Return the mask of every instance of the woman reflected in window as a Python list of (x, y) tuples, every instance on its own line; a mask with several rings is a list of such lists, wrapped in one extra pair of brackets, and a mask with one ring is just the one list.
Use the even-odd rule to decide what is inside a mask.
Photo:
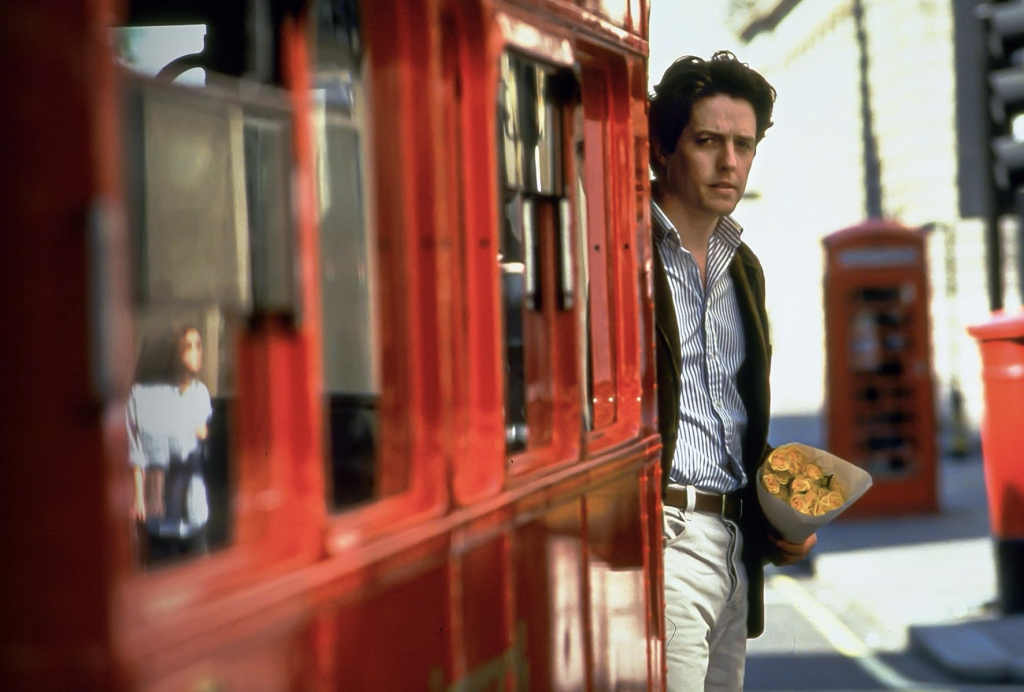
[(203, 468), (208, 427), (212, 411), (209, 391), (198, 376), (202, 366), (202, 341), (198, 328), (188, 325), (148, 336), (143, 342), (126, 410), (130, 463), (132, 467), (135, 495), (133, 513), (138, 526), (140, 561), (147, 566), (156, 566), (174, 558), (207, 552), (205, 529), (209, 511)]

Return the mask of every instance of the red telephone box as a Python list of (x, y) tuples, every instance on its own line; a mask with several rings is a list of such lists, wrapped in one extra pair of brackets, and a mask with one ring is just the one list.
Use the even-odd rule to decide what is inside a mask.
[(830, 451), (873, 474), (873, 488), (846, 512), (843, 517), (923, 513), (937, 511), (936, 445), (925, 234), (889, 221), (873, 221), (832, 233), (823, 239), (827, 260), (824, 287), (826, 324), (826, 370), (827, 444)]

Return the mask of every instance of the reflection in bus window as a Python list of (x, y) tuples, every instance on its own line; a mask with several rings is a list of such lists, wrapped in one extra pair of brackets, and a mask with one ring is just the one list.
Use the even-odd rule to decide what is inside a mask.
[[(572, 269), (571, 242), (572, 214), (564, 182), (562, 105), (569, 99), (575, 78), (570, 74), (509, 53), (501, 56), (498, 101), (497, 143), (499, 158), (500, 223), (498, 260), (500, 273), (505, 354), (505, 413), (506, 449), (511, 452), (526, 449), (530, 440), (547, 433), (543, 430), (530, 432), (527, 387), (529, 353), (525, 344), (529, 341), (528, 314), (543, 312), (545, 291), (554, 291), (560, 308), (571, 308), (577, 289)], [(557, 234), (556, 282), (545, 286), (540, 250), (544, 233)]]
[(114, 53), (123, 65), (143, 75), (154, 76), (174, 69), (174, 78), (184, 84), (203, 85), (207, 77), (204, 68), (188, 64), (203, 52), (207, 28), (203, 25), (170, 25), (166, 26), (139, 26), (114, 29), (112, 37)]
[(200, 378), (202, 366), (202, 341), (199, 328), (188, 323), (146, 335), (142, 344), (126, 408), (126, 421), (134, 489), (133, 513), (138, 526), (138, 540), (148, 565), (159, 565), (173, 558), (206, 551), (206, 526), (209, 516), (209, 503), (205, 474), (207, 442), (212, 413), (210, 392)]
[(381, 390), (378, 338), (377, 274), (374, 231), (369, 217), (363, 149), (367, 111), (359, 51), (358, 27), (351, 15), (330, 10), (332, 4), (321, 2), (318, 17), (319, 38), (313, 96), (314, 100), (315, 154), (320, 238), (325, 402), (327, 430), (326, 474), (329, 506), (333, 512), (368, 501), (382, 493), (378, 469), (378, 404)]
[[(237, 477), (230, 453), (229, 423), (235, 397), (234, 343), (245, 318), (272, 312), (290, 314), (297, 312), (291, 274), (294, 261), (289, 182), (291, 117), (287, 99), (273, 88), (239, 84), (221, 76), (214, 87), (173, 84), (159, 65), (144, 69), (134, 65), (124, 76), (124, 177), (132, 251), (137, 372), (126, 410), (135, 500), (132, 511), (138, 527), (137, 556), (141, 565), (156, 567), (213, 552), (231, 543), (234, 530), (232, 499)], [(168, 36), (155, 29), (142, 34), (173, 60), (196, 48), (192, 45), (167, 50)], [(136, 36), (121, 57), (160, 52)], [(166, 75), (158, 78), (143, 76), (146, 72)]]
[(290, 256), (290, 247), (294, 240), (289, 220), (290, 209), (287, 191), (290, 185), (290, 167), (291, 135), (290, 122), (276, 115), (264, 116), (249, 112), (244, 120), (243, 130), (246, 192), (245, 197), (251, 244), (252, 298), (255, 305), (268, 312), (288, 312), (297, 300), (293, 263), (274, 260)]

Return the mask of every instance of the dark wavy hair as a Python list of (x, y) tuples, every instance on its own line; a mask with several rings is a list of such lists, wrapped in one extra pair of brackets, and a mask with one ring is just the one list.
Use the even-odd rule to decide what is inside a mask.
[(133, 378), (133, 383), (144, 384), (181, 384), (186, 372), (182, 358), (181, 341), (191, 330), (201, 334), (197, 326), (189, 323), (181, 323), (147, 333), (143, 338)]
[(760, 141), (772, 124), (772, 114), (776, 92), (764, 77), (741, 61), (730, 51), (716, 51), (709, 61), (693, 56), (685, 56), (678, 59), (666, 70), (660, 82), (649, 97), (648, 123), (650, 142), (650, 157), (652, 169), (660, 176), (662, 171), (656, 156), (657, 146), (665, 155), (674, 152), (680, 135), (690, 120), (694, 105), (701, 99), (720, 94), (746, 100), (752, 105), (756, 119), (756, 141)]

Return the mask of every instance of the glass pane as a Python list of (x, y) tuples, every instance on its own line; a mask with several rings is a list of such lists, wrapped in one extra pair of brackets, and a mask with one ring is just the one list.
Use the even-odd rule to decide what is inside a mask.
[(371, 500), (381, 494), (378, 466), (378, 409), (381, 387), (378, 328), (376, 239), (368, 215), (364, 137), (367, 109), (358, 53), (358, 33), (352, 17), (328, 13), (319, 18), (321, 32), (315, 83), (316, 170), (320, 218), (321, 283), (323, 311), (324, 386), (328, 440), (327, 466), (328, 506), (334, 512)]
[[(113, 48), (121, 64), (143, 75), (156, 76), (166, 67), (177, 60), (199, 55), (205, 47), (206, 25), (142, 26), (112, 29)], [(200, 67), (189, 67), (185, 64), (176, 80), (186, 84), (201, 85), (205, 83), (206, 75), (205, 70)]]
[[(500, 273), (502, 300), (503, 332), (505, 348), (505, 422), (507, 451), (518, 451), (526, 447), (528, 437), (526, 411), (525, 370), (523, 321), (524, 304), (527, 300), (527, 242), (530, 246), (530, 272), (532, 285), (534, 273), (533, 245), (529, 227), (525, 228), (523, 223), (525, 181), (523, 153), (524, 149), (522, 113), (525, 109), (522, 102), (529, 97), (523, 93), (525, 79), (518, 59), (505, 54), (501, 59), (501, 81), (499, 85), (498, 121), (498, 150), (501, 161), (499, 190), (501, 203), (498, 262)], [(536, 287), (531, 285), (530, 303), (532, 308)], [(529, 223), (533, 205), (525, 204)]]
[(126, 414), (134, 480), (139, 562), (150, 568), (225, 545), (231, 532), (227, 420), (233, 392), (232, 330), (240, 307), (248, 302), (248, 241), (242, 147), (243, 120), (240, 108), (205, 101), (202, 108), (194, 98), (181, 99), (143, 82), (128, 81), (126, 170), (136, 277), (136, 349), (138, 360)]
[(291, 257), (294, 243), (289, 217), (291, 213), (288, 194), (290, 187), (290, 149), (291, 137), (290, 122), (277, 117), (261, 117), (248, 109), (243, 128), (246, 192), (246, 211), (248, 215), (252, 242), (251, 253), (252, 263), (253, 303), (261, 312), (288, 313), (295, 305), (297, 297), (293, 262), (280, 260)]
[[(193, 559), (230, 544), (235, 529), (231, 502), (238, 479), (230, 450), (230, 420), (235, 398), (234, 343), (245, 320), (263, 311), (296, 312), (292, 272), (294, 242), (290, 207), (290, 115), (286, 99), (277, 90), (245, 88), (222, 78), (215, 89), (172, 84), (165, 80), (126, 74), (123, 126), (125, 188), (132, 248), (135, 307), (136, 367), (126, 409), (130, 469), (135, 493), (136, 549), (138, 563), (148, 569)], [(147, 32), (148, 42), (168, 41), (168, 33)], [(144, 53), (153, 46), (143, 40), (132, 43), (133, 51)], [(171, 58), (189, 53), (184, 49), (166, 51)]]
[[(551, 363), (537, 364), (547, 356), (543, 321), (530, 318), (532, 313), (542, 312), (546, 290), (557, 294), (559, 307), (569, 309), (578, 290), (572, 275), (571, 230), (575, 223), (564, 191), (562, 106), (569, 99), (575, 78), (569, 73), (507, 53), (500, 58), (500, 79), (498, 91), (497, 146), (499, 157), (499, 247), (498, 258), (502, 295), (503, 332), (505, 349), (505, 412), (507, 451), (525, 450), (532, 438), (537, 443), (549, 435), (549, 415), (542, 415), (539, 406), (532, 409), (537, 415), (531, 419), (528, 378), (543, 381), (550, 376)], [(554, 235), (556, 248), (556, 277), (543, 276), (540, 248)], [(549, 392), (547, 387), (538, 387), (536, 393)], [(532, 343), (529, 353), (524, 346), (527, 342)]]

